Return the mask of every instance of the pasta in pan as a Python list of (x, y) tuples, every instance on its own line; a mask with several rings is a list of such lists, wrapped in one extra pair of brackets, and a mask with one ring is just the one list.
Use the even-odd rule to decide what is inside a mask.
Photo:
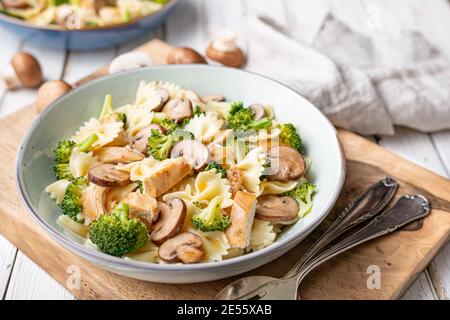
[(85, 245), (110, 255), (151, 263), (212, 263), (260, 250), (274, 243), (284, 227), (301, 219), (312, 211), (315, 187), (306, 177), (310, 164), (297, 128), (291, 124), (277, 122), (270, 106), (255, 104), (245, 107), (242, 102), (213, 101), (200, 98), (196, 93), (168, 81), (140, 82), (134, 101), (114, 109), (111, 96), (107, 95), (98, 117), (90, 119), (79, 128), (71, 139), (59, 141), (55, 149), (54, 170), (57, 180), (46, 188), (49, 195), (60, 207), (63, 214), (57, 220), (62, 227), (86, 238)]

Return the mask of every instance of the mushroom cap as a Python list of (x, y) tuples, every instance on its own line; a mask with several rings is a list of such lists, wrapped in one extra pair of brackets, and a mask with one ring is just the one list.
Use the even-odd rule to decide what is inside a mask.
[(243, 51), (239, 48), (237, 48), (233, 51), (222, 51), (218, 50), (210, 43), (207, 48), (206, 53), (207, 57), (210, 59), (220, 63), (226, 66), (237, 68), (241, 67), (245, 61), (245, 57)]
[(185, 220), (187, 210), (186, 205), (183, 200), (178, 198), (174, 198), (164, 202), (158, 202), (159, 216), (158, 220), (153, 226), (153, 230), (151, 234), (151, 238), (154, 243), (159, 244), (163, 243), (178, 234)]
[(33, 88), (38, 86), (42, 83), (43, 79), (41, 68), (39, 63), (36, 58), (32, 55), (28, 53), (24, 52), (19, 52), (11, 59), (11, 64), (15, 72), (17, 77), (21, 83), (24, 87)]
[(120, 55), (114, 59), (111, 63), (109, 67), (109, 73), (112, 74), (128, 70), (145, 67), (151, 66), (155, 65), (153, 59), (147, 54), (143, 52), (137, 52), (130, 52)]
[(171, 263), (180, 261), (184, 263), (194, 263), (200, 261), (203, 255), (203, 251), (201, 250), (202, 244), (202, 240), (200, 236), (196, 234), (189, 232), (184, 232), (186, 233), (181, 233), (175, 237), (168, 240), (161, 245), (158, 250), (158, 254), (161, 259), (167, 262)]
[(36, 112), (41, 112), (50, 104), (58, 98), (62, 96), (72, 89), (71, 85), (61, 80), (50, 80), (41, 85), (38, 91), (37, 98), (35, 105)]
[(296, 200), (290, 197), (286, 196), (281, 197), (273, 195), (268, 195), (257, 198), (257, 201), (255, 218), (262, 220), (276, 222), (286, 221), (290, 221), (294, 219), (298, 216), (299, 206)]
[(177, 122), (180, 122), (187, 118), (189, 118), (192, 116), (193, 112), (192, 104), (190, 100), (184, 100), (177, 98), (173, 98), (168, 101), (164, 107), (163, 110), (171, 120), (173, 120)]
[(167, 63), (170, 64), (207, 64), (207, 62), (203, 56), (192, 48), (184, 47), (176, 47), (178, 48), (173, 48), (169, 53), (167, 57)]
[(105, 163), (111, 163), (115, 164), (120, 163), (126, 164), (137, 161), (143, 160), (146, 156), (137, 150), (135, 150), (125, 147), (103, 147), (98, 149), (94, 153), (98, 158), (100, 162)]

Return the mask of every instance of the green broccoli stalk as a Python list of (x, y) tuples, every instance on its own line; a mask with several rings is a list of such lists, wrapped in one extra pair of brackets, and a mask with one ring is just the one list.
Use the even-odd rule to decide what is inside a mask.
[(215, 173), (220, 173), (223, 179), (227, 177), (227, 172), (221, 165), (216, 162), (211, 162), (206, 166), (205, 171), (214, 170), (217, 172)]
[(284, 196), (288, 196), (294, 198), (298, 202), (299, 206), (299, 217), (303, 217), (308, 214), (311, 210), (313, 205), (313, 196), (316, 191), (316, 186), (306, 181), (301, 181), (295, 188), (283, 194)]
[(221, 207), (224, 197), (218, 196), (212, 200), (208, 206), (199, 213), (194, 215), (192, 218), (192, 221), (196, 229), (206, 232), (213, 231), (224, 231), (229, 225), (231, 223), (228, 217), (223, 215)]
[(281, 130), (279, 137), (280, 137), (280, 141), (284, 144), (288, 145), (300, 152), (302, 154), (304, 154), (304, 149), (301, 138), (293, 124), (289, 123), (285, 123), (287, 124), (281, 124), (278, 126)]
[(91, 135), (83, 141), (78, 144), (78, 147), (81, 152), (89, 152), (91, 149), (93, 144), (99, 139), (98, 135), (94, 133), (94, 134)]
[(81, 198), (83, 190), (88, 187), (89, 183), (87, 177), (77, 177), (72, 180), (65, 191), (63, 199), (60, 205), (64, 215), (65, 214), (75, 221), (80, 223), (84, 223), (84, 219), (80, 217), (83, 210)]
[(62, 140), (58, 142), (57, 146), (54, 151), (55, 158), (55, 162), (53, 168), (54, 174), (58, 180), (63, 179), (69, 179), (73, 178), (69, 165), (70, 159), (73, 149), (77, 146), (79, 147), (80, 151), (85, 152), (89, 151), (94, 143), (98, 140), (98, 136), (95, 134), (93, 134), (77, 145), (74, 141), (70, 140)]
[(135, 251), (146, 245), (148, 241), (148, 232), (146, 227), (140, 220), (133, 218), (129, 218), (129, 206), (120, 202), (109, 215), (102, 215), (96, 220), (91, 223), (89, 228), (88, 237), (98, 248), (102, 252), (115, 256), (122, 256)]
[(258, 120), (254, 120), (254, 118), (252, 110), (244, 107), (242, 102), (236, 102), (231, 105), (229, 113), (227, 120), (229, 128), (236, 130), (240, 130), (245, 131), (252, 129), (256, 130), (269, 128), (272, 124), (272, 120), (270, 118), (266, 117)]
[(171, 149), (173, 145), (173, 138), (171, 134), (165, 135), (160, 132), (160, 131), (153, 129), (149, 138), (148, 139), (148, 152), (154, 159), (159, 160), (164, 160), (168, 158)]
[(114, 116), (115, 114), (113, 107), (112, 100), (112, 95), (108, 94), (107, 96), (106, 94), (104, 101), (101, 113), (100, 112), (99, 120), (102, 121), (110, 117), (110, 116)]

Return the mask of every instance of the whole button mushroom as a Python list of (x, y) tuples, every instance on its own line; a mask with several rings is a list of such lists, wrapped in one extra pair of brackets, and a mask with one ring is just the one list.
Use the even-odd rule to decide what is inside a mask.
[(58, 98), (62, 96), (72, 89), (72, 86), (64, 81), (60, 80), (50, 80), (41, 85), (38, 91), (37, 95), (37, 99), (35, 105), (35, 109), (37, 113), (41, 112), (50, 104)]
[(226, 66), (233, 67), (237, 68), (242, 66), (245, 60), (244, 54), (242, 50), (236, 45), (236, 38), (234, 32), (224, 31), (217, 35), (213, 41), (208, 45), (206, 52), (207, 57)]
[(3, 79), (5, 83), (7, 90), (12, 90), (16, 89), (20, 87), (33, 88), (38, 86), (42, 83), (43, 79), (41, 68), (39, 63), (35, 57), (28, 53), (24, 52), (19, 52), (12, 58), (11, 63), (11, 67), (3, 75)]
[(167, 63), (170, 64), (207, 64), (207, 62), (203, 56), (192, 48), (184, 47), (179, 47), (175, 48), (172, 48), (167, 57)]
[(144, 67), (153, 66), (154, 62), (152, 58), (147, 54), (143, 52), (128, 52), (117, 57), (112, 61), (109, 67), (109, 73), (112, 74), (125, 71)]
[(203, 255), (202, 246), (202, 240), (200, 236), (196, 234), (188, 232), (180, 234), (173, 238), (168, 240), (161, 245), (158, 250), (158, 254), (161, 259), (168, 263), (181, 262), (186, 264), (195, 263), (200, 261)]

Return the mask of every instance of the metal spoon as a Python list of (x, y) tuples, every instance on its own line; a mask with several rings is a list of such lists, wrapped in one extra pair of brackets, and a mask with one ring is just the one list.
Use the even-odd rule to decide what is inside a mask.
[[(383, 210), (390, 201), (394, 195), (398, 185), (396, 181), (390, 177), (386, 177), (371, 186), (367, 191), (360, 195), (347, 206), (328, 229), (321, 237), (302, 257), (296, 264), (283, 278), (287, 278), (296, 274), (298, 269), (325, 246), (340, 235), (357, 225), (376, 215)], [(263, 284), (278, 279), (268, 276), (250, 276), (238, 280), (230, 284), (219, 292), (214, 299), (235, 299), (255, 289)]]
[(264, 284), (258, 288), (251, 292), (238, 298), (244, 300), (270, 300), (274, 299), (289, 300), (298, 299), (298, 287), (301, 281), (315, 268), (321, 264), (337, 255), (363, 243), (376, 238), (393, 232), (399, 228), (416, 220), (423, 218), (429, 214), (430, 210), (430, 206), (428, 200), (424, 197), (420, 195), (402, 196), (391, 209), (389, 209), (381, 215), (375, 218), (367, 225), (353, 234), (340, 241), (322, 253), (312, 258), (292, 277), (275, 280)]

